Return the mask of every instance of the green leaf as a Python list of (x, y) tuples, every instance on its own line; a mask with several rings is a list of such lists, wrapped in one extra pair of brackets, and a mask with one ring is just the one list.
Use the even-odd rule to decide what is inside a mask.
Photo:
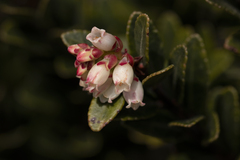
[(232, 34), (230, 36), (229, 35), (225, 41), (224, 46), (225, 48), (236, 53), (240, 54), (240, 30), (238, 30)]
[(233, 149), (239, 147), (238, 141), (239, 143), (240, 123), (240, 119), (239, 121), (240, 113), (239, 102), (238, 93), (236, 89), (230, 86), (229, 87), (219, 88), (217, 88), (210, 92), (209, 96), (209, 100), (208, 112), (217, 111), (219, 114), (220, 119), (221, 129), (228, 145)]
[(138, 55), (143, 57), (143, 61), (144, 65), (147, 64), (148, 64), (149, 58), (149, 22), (150, 20), (147, 14), (140, 14), (142, 15), (138, 16), (136, 22), (135, 20), (134, 36), (135, 44)]
[(170, 58), (171, 56), (171, 61), (174, 65), (173, 78), (173, 86), (176, 93), (177, 98), (179, 103), (181, 104), (183, 100), (184, 94), (185, 84), (186, 68), (188, 57), (188, 52), (186, 46), (182, 45), (178, 45), (178, 46), (174, 48), (173, 53), (172, 51)]
[(206, 100), (207, 91), (209, 83), (209, 77), (208, 60), (204, 46), (204, 45), (201, 38), (198, 34), (193, 34), (186, 40), (185, 44), (188, 50), (188, 58), (186, 72), (186, 103), (191, 112), (200, 113), (204, 106), (205, 106)]
[(149, 75), (144, 79), (142, 80), (142, 84), (145, 86), (153, 86), (159, 84), (160, 81), (164, 78), (168, 76), (172, 73), (174, 66), (175, 65), (169, 65), (169, 66), (157, 72), (153, 73)]
[(130, 129), (133, 129), (144, 134), (160, 138), (164, 138), (164, 140), (170, 141), (174, 141), (178, 138), (182, 137), (183, 132), (181, 132), (181, 128), (179, 127), (173, 127), (169, 128), (167, 121), (169, 122), (170, 119), (172, 119), (172, 114), (169, 118), (169, 113), (162, 110), (161, 112), (157, 112), (159, 113), (154, 117), (149, 119), (133, 121), (125, 121), (121, 124), (124, 124), (122, 125)]
[(139, 107), (138, 110), (128, 109), (123, 109), (115, 118), (115, 120), (128, 121), (136, 120), (147, 119), (156, 115), (158, 111), (158, 107), (156, 105), (152, 106), (148, 104), (147, 106)]
[(225, 71), (230, 67), (234, 60), (234, 58), (230, 51), (223, 49), (216, 49), (211, 52), (208, 57), (209, 57), (210, 75), (210, 81), (212, 82), (217, 78)]
[(134, 34), (135, 22), (137, 18), (140, 14), (143, 14), (140, 12), (134, 11), (130, 16), (127, 24), (126, 35), (128, 43), (129, 53), (130, 54), (135, 57), (138, 56), (140, 55), (137, 52), (135, 44)]
[(216, 112), (212, 112), (206, 116), (207, 123), (206, 127), (207, 137), (202, 143), (205, 145), (206, 145), (218, 139), (220, 132), (220, 127), (218, 114)]
[(196, 116), (192, 118), (184, 120), (182, 120), (171, 122), (170, 121), (169, 126), (176, 126), (189, 128), (193, 126), (200, 121), (204, 119), (204, 116), (200, 115), (201, 116)]
[(158, 28), (162, 39), (163, 41), (163, 50), (166, 62), (168, 60), (171, 52), (174, 48), (176, 46), (183, 43), (185, 39), (193, 33), (193, 29), (191, 27), (187, 27), (183, 26), (182, 25), (181, 21), (177, 14), (173, 12), (164, 12), (166, 13), (162, 14), (158, 20), (158, 24), (156, 24), (160, 27)]
[(232, 4), (228, 2), (230, 1), (224, 0), (204, 0), (207, 2), (212, 5), (217, 6), (215, 7), (221, 8), (235, 16), (239, 18), (240, 18), (240, 13), (238, 9), (234, 7), (236, 6), (233, 6), (237, 4)]
[(111, 121), (121, 110), (125, 103), (123, 96), (121, 96), (119, 97), (111, 103), (101, 103), (97, 98), (93, 98), (90, 105), (88, 115), (88, 123), (90, 127), (93, 131), (99, 131)]
[(89, 32), (90, 31), (82, 30), (71, 30), (73, 31), (69, 31), (61, 34), (61, 36), (63, 43), (67, 46), (74, 45), (72, 44), (87, 43), (88, 45), (92, 45), (90, 41), (86, 40), (86, 37)]
[(149, 67), (151, 72), (153, 72), (161, 69), (164, 68), (164, 63), (165, 59), (163, 51), (163, 43), (159, 35), (159, 33), (155, 26), (153, 25), (152, 21), (150, 21), (149, 34), (149, 61), (152, 63), (149, 63)]

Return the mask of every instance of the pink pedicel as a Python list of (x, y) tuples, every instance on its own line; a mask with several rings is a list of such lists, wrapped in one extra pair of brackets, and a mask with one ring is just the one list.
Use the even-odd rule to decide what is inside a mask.
[(113, 54), (108, 54), (110, 55), (107, 55), (103, 58), (108, 61), (108, 66), (107, 64), (108, 69), (112, 69), (117, 63), (118, 61), (117, 57)]
[(122, 43), (121, 39), (116, 36), (114, 36), (116, 39), (116, 41), (114, 45), (113, 50), (114, 48), (116, 52), (120, 52), (121, 51), (123, 47), (123, 43)]
[(129, 53), (125, 53), (124, 52), (123, 57), (127, 57), (127, 61), (132, 67), (134, 64), (134, 59)]

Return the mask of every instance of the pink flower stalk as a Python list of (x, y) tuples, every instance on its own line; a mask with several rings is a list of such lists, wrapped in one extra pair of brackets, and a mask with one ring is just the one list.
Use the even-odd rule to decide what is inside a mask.
[(93, 27), (91, 31), (91, 33), (89, 33), (86, 37), (86, 39), (90, 41), (94, 46), (102, 50), (106, 51), (110, 51), (115, 48), (113, 48), (117, 40), (116, 39), (112, 34), (107, 33), (104, 29), (100, 29), (96, 27)]
[(140, 81), (137, 77), (134, 77), (134, 79), (132, 83), (131, 88), (129, 92), (123, 92), (124, 99), (127, 101), (128, 105), (127, 104), (126, 108), (130, 108), (130, 107), (134, 109), (132, 110), (137, 110), (139, 106), (143, 106), (146, 104), (142, 102), (144, 95), (143, 87), (141, 82)]
[(85, 43), (80, 43), (82, 44), (75, 44), (68, 47), (68, 49), (69, 53), (70, 53), (76, 56), (78, 55), (78, 53), (85, 49), (89, 49), (91, 47), (89, 46)]
[(116, 93), (122, 93), (120, 92), (124, 91), (128, 92), (130, 89), (132, 81), (133, 81), (134, 73), (132, 66), (130, 64), (127, 56), (124, 56), (117, 66), (115, 68), (113, 72), (113, 81), (116, 87)]
[(77, 61), (81, 62), (85, 62), (94, 60), (98, 58), (103, 55), (103, 51), (102, 51), (97, 48), (93, 47), (89, 48), (83, 50), (79, 52), (76, 59), (77, 59)]
[(122, 43), (121, 39), (116, 36), (113, 36), (116, 38), (116, 42), (113, 47), (112, 50), (114, 50), (116, 52), (120, 52), (121, 51), (123, 47), (123, 43)]
[(100, 61), (93, 66), (89, 72), (87, 78), (86, 82), (88, 85), (87, 91), (88, 89), (91, 93), (96, 87), (96, 90), (98, 90), (98, 87), (105, 83), (108, 78), (110, 74), (110, 69), (114, 67), (117, 63), (117, 57), (115, 55), (111, 54), (110, 55), (106, 55), (103, 60)]

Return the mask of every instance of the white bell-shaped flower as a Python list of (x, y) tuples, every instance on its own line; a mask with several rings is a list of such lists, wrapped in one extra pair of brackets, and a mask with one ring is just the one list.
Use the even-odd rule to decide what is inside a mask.
[(124, 90), (123, 94), (125, 101), (129, 104), (125, 107), (128, 108), (133, 108), (133, 110), (137, 110), (139, 106), (143, 106), (146, 104), (142, 102), (144, 96), (144, 92), (142, 84), (140, 80), (136, 77), (134, 77), (134, 79), (132, 83), (131, 88), (129, 92), (125, 92)]
[(119, 96), (120, 94), (121, 93), (116, 93), (115, 90), (115, 85), (112, 83), (108, 89), (104, 92), (101, 94), (104, 95), (100, 97), (100, 101), (103, 103), (106, 103), (104, 102), (108, 101), (108, 103), (112, 103), (112, 99), (113, 100)]
[(105, 83), (98, 87), (98, 91), (96, 88), (93, 93), (93, 97), (97, 98), (98, 97), (104, 92), (108, 89), (113, 82), (112, 81), (112, 75), (110, 75), (106, 81)]
[(116, 93), (122, 93), (120, 92), (124, 91), (128, 92), (130, 89), (132, 81), (133, 81), (134, 73), (132, 66), (129, 63), (127, 57), (123, 57), (123, 58), (119, 63), (114, 69), (113, 74), (113, 81), (116, 87)]
[(99, 49), (106, 51), (110, 51), (114, 49), (116, 46), (117, 41), (115, 37), (111, 34), (107, 33), (104, 29), (100, 29), (96, 27), (93, 27), (91, 31), (91, 33), (89, 33), (86, 37), (86, 39), (90, 41), (93, 45)]
[(117, 57), (113, 54), (109, 54), (104, 57), (104, 59), (95, 64), (90, 70), (88, 74), (86, 82), (88, 85), (87, 90), (92, 93), (96, 87), (97, 92), (98, 91), (99, 91), (98, 87), (104, 84), (107, 80), (110, 74), (110, 70), (117, 64)]
[(105, 83), (109, 76), (110, 72), (111, 71), (107, 68), (105, 63), (100, 63), (102, 64), (98, 65), (99, 62), (93, 66), (90, 70), (87, 76), (87, 78), (86, 82), (88, 85), (87, 90), (92, 93), (95, 88), (98, 89), (98, 87), (102, 85), (104, 83)]

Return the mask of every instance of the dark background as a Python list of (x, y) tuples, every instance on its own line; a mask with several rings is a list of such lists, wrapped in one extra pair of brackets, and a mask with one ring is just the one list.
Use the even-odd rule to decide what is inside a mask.
[[(61, 33), (73, 29), (83, 29), (90, 30), (94, 26), (104, 29), (113, 34), (118, 36), (125, 42), (126, 25), (130, 14), (134, 11), (140, 11), (149, 15), (154, 23), (163, 12), (172, 11), (179, 15), (183, 25), (190, 25), (197, 31), (198, 26), (203, 23), (209, 23), (216, 31), (215, 39), (218, 46), (222, 46), (229, 31), (219, 32), (223, 27), (227, 28), (239, 24), (239, 20), (227, 13), (210, 5), (203, 0), (120, 0), (23, 0), (0, 0), (0, 6), (0, 128), (0, 160), (31, 159), (57, 160), (94, 159), (105, 160), (160, 159), (173, 159), (176, 154), (178, 158), (185, 157), (173, 145), (122, 127), (120, 121), (114, 121), (109, 124), (101, 131), (97, 133), (90, 130), (87, 123), (87, 112), (92, 96), (83, 91), (78, 85), (78, 79), (74, 77), (76, 71), (73, 65), (74, 57), (67, 52), (67, 48), (62, 42), (60, 37)], [(237, 1), (232, 1), (237, 5)]]

